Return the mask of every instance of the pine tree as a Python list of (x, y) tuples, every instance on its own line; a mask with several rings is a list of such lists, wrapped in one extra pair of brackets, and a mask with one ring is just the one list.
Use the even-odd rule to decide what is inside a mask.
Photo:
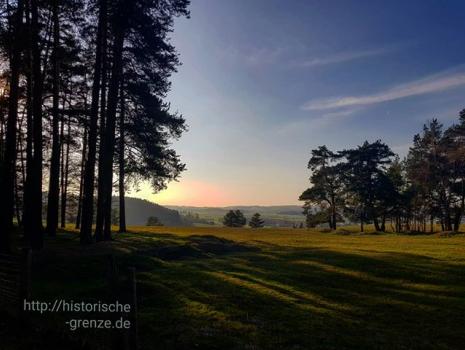
[(325, 205), (329, 206), (329, 210), (325, 211), (328, 215), (328, 221), (331, 229), (336, 229), (337, 219), (341, 210), (344, 205), (342, 173), (340, 168), (340, 164), (336, 163), (342, 158), (330, 150), (325, 146), (321, 146), (316, 149), (312, 150), (312, 156), (309, 161), (308, 168), (312, 173), (310, 180), (312, 187), (303, 192), (298, 200), (305, 201), (304, 210), (304, 214), (309, 214), (309, 211), (314, 205), (318, 206)]
[(260, 228), (264, 227), (264, 220), (262, 220), (261, 216), (259, 213), (255, 213), (249, 221), (249, 226), (252, 228)]

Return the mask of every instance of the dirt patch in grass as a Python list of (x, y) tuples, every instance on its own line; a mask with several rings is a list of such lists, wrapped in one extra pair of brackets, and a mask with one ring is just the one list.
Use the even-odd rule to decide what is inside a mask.
[(240, 243), (210, 235), (202, 236), (195, 235), (187, 237), (186, 242), (182, 244), (169, 245), (151, 248), (137, 251), (139, 254), (153, 256), (165, 260), (178, 260), (202, 258), (206, 258), (221, 255), (245, 252), (255, 252), (261, 250), (257, 247)]

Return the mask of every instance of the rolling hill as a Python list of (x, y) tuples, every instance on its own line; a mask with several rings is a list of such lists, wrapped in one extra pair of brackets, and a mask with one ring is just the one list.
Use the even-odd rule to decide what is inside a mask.
[[(151, 216), (157, 217), (161, 223), (166, 226), (188, 226), (189, 224), (185, 222), (177, 210), (170, 209), (146, 200), (130, 197), (125, 197), (126, 209), (126, 221), (127, 225), (136, 226), (146, 225), (147, 219)], [(113, 196), (113, 204), (116, 208), (118, 204), (118, 198)]]

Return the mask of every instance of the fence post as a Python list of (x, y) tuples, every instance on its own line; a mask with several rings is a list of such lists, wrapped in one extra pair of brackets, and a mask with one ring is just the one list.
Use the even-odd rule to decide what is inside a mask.
[(137, 303), (137, 288), (136, 269), (133, 267), (129, 267), (129, 277), (131, 292), (131, 321), (131, 334), (130, 339), (131, 345), (131, 349), (138, 350), (138, 321), (137, 314), (138, 310)]

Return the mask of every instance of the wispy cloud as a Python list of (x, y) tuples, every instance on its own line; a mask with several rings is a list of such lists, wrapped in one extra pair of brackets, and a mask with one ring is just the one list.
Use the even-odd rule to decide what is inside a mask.
[(303, 110), (326, 110), (342, 108), (354, 106), (364, 106), (420, 95), (434, 93), (443, 91), (465, 85), (465, 73), (452, 73), (450, 72), (437, 74), (426, 78), (395, 86), (380, 92), (372, 94), (357, 96), (346, 96), (312, 100), (305, 103), (302, 107)]
[(230, 45), (225, 47), (218, 51), (218, 56), (223, 59), (238, 61), (252, 66), (274, 64), (278, 63), (290, 67), (302, 67), (307, 68), (342, 63), (355, 60), (386, 54), (397, 50), (406, 45), (392, 45), (379, 48), (374, 48), (355, 51), (346, 51), (330, 54), (325, 56), (296, 59), (290, 57), (302, 57), (309, 54), (307, 46), (294, 44), (295, 45), (283, 44), (284, 45), (260, 46), (234, 46)]
[(273, 64), (279, 61), (282, 55), (286, 50), (282, 47), (245, 47), (227, 46), (218, 52), (218, 57), (223, 60), (240, 62), (247, 65), (252, 66), (256, 66)]
[(350, 51), (342, 52), (330, 55), (323, 57), (317, 57), (305, 60), (298, 62), (298, 65), (302, 67), (313, 67), (333, 64), (342, 63), (359, 59), (385, 54), (393, 50), (393, 48), (376, 48), (374, 49), (365, 50), (357, 51)]
[(361, 109), (357, 107), (353, 107), (337, 111), (324, 112), (320, 114), (315, 113), (308, 118), (300, 119), (292, 121), (288, 121), (285, 125), (281, 125), (277, 126), (275, 131), (280, 134), (284, 134), (287, 135), (301, 132), (304, 130), (312, 130), (323, 129), (331, 126), (335, 123), (339, 123), (350, 117), (360, 111)]

